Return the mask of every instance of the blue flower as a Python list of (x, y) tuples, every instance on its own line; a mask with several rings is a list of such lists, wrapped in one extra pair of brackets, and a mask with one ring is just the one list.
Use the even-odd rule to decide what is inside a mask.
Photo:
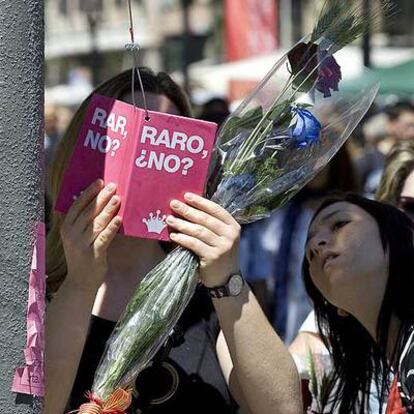
[(308, 110), (299, 106), (292, 106), (291, 108), (293, 115), (292, 120), (289, 126), (289, 136), (294, 140), (297, 147), (306, 147), (314, 143), (318, 143), (320, 137), (321, 125), (317, 118)]
[(222, 180), (214, 196), (214, 201), (231, 212), (232, 211), (241, 207), (246, 202), (246, 197), (256, 184), (256, 180), (252, 174), (245, 173), (243, 174), (231, 176)]
[(255, 183), (255, 180), (252, 174), (242, 174), (230, 177), (229, 178), (224, 180), (223, 185), (223, 190), (234, 190), (238, 192), (243, 191), (241, 192), (246, 192), (250, 190), (254, 187)]

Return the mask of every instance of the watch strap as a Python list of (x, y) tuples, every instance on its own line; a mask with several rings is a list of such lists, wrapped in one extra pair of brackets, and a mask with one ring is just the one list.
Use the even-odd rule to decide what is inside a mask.
[(209, 293), (210, 297), (217, 299), (229, 296), (229, 293), (226, 285), (221, 286), (212, 288), (207, 288)]
[(241, 288), (244, 284), (244, 280), (240, 272), (230, 275), (227, 281), (224, 285), (210, 288), (207, 288), (208, 291), (211, 298), (219, 299), (225, 297), (233, 296), (237, 296), (238, 294), (239, 293), (233, 294), (232, 294), (231, 290), (230, 285), (232, 278), (236, 276), (240, 278), (241, 280)]

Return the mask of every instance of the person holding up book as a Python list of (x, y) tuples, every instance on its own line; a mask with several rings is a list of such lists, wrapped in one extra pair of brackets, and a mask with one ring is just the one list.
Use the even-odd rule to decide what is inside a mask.
[[(138, 284), (148, 271), (164, 259), (173, 244), (118, 235), (121, 221), (117, 214), (122, 201), (113, 182), (104, 187), (101, 179), (86, 188), (65, 215), (53, 213), (47, 238), (47, 287), (50, 300), (46, 317), (46, 385), (45, 414), (54, 414), (76, 409), (86, 400), (84, 393), (91, 389), (94, 374), (111, 332)], [(243, 371), (242, 386), (235, 374), (224, 335), (219, 333), (219, 326), (206, 288), (200, 285), (170, 338), (154, 359), (150, 367), (141, 373), (134, 385), (134, 401), (128, 412), (233, 413), (237, 408), (233, 395), (246, 414), (276, 405), (284, 407), (286, 391), (293, 388), (296, 382), (293, 362), (281, 343), (276, 345), (278, 364), (285, 372), (291, 372), (286, 381), (257, 383), (254, 376)], [(178, 203), (178, 207), (171, 206), (177, 215), (186, 214), (182, 209), (187, 208), (201, 219), (198, 230), (208, 223), (213, 229), (200, 232), (200, 239), (206, 231), (211, 239), (206, 244), (199, 239), (200, 275), (208, 287), (239, 273), (238, 260), (238, 243), (240, 227), (225, 210), (213, 203), (195, 195), (192, 201), (188, 198), (188, 204)], [(178, 115), (191, 116), (191, 109), (186, 94), (164, 73), (156, 75), (146, 68), (140, 68), (148, 109)], [(55, 202), (89, 102), (90, 96), (77, 111), (58, 147), (51, 173), (52, 202)], [(252, 326), (263, 327), (265, 334), (257, 337), (256, 351), (263, 354), (266, 349), (277, 337), (263, 315), (255, 310), (256, 303), (252, 296), (253, 310), (242, 328), (243, 346), (247, 345), (246, 334), (250, 334)], [(94, 92), (131, 103), (131, 71), (126, 71), (100, 85)], [(246, 404), (241, 389), (249, 389), (251, 384), (267, 395), (271, 389), (273, 397)], [(142, 106), (141, 91), (135, 90), (135, 102)], [(170, 217), (168, 223), (172, 228), (183, 221)], [(254, 369), (264, 370), (266, 358)], [(225, 329), (234, 329), (223, 321)], [(182, 241), (183, 235), (178, 235), (177, 242)], [(271, 341), (262, 342), (262, 337)], [(288, 409), (284, 413), (296, 412)]]
[[(51, 299), (47, 313), (46, 413), (62, 413), (68, 401), (67, 409), (75, 409), (86, 400), (84, 393), (91, 389), (93, 377), (107, 340), (136, 286), (149, 270), (161, 261), (171, 248), (171, 243), (128, 237), (116, 234), (121, 223), (117, 214), (122, 201), (117, 194), (117, 186), (109, 184), (104, 188), (101, 180), (92, 184), (77, 200), (66, 216), (53, 213), (47, 240), (47, 287)], [(135, 395), (141, 394), (131, 409), (155, 412), (174, 411), (185, 412), (183, 406), (188, 405), (188, 412), (197, 410), (197, 404), (205, 405), (206, 409), (224, 413), (233, 413), (236, 405), (229, 392), (216, 355), (216, 343), (219, 331), (217, 320), (205, 289), (200, 288), (181, 319), (173, 336), (159, 354), (151, 369), (146, 370), (136, 384)], [(148, 109), (160, 112), (191, 117), (192, 113), (188, 99), (180, 87), (165, 73), (154, 74), (150, 70), (141, 67), (140, 71), (145, 89)], [(89, 99), (87, 99), (76, 113), (57, 151), (51, 173), (52, 198), (55, 202), (68, 161), (76, 142)], [(94, 92), (131, 103), (131, 71), (126, 71), (105, 82)], [(142, 106), (142, 94), (138, 89), (134, 100)]]

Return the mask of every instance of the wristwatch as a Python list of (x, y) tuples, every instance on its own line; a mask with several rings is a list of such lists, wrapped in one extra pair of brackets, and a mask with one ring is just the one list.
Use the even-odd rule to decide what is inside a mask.
[(209, 293), (210, 297), (218, 299), (220, 298), (232, 296), (238, 296), (241, 292), (245, 283), (243, 278), (240, 273), (235, 273), (230, 276), (226, 284), (224, 285), (211, 288), (207, 288)]

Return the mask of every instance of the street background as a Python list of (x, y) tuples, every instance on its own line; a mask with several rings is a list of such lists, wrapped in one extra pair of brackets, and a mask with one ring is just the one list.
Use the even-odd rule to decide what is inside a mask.
[[(381, 88), (375, 103), (343, 148), (321, 175), (311, 182), (286, 208), (257, 227), (245, 227), (242, 241), (243, 260), (241, 264), (264, 308), (280, 334), (290, 344), (311, 308), (303, 286), (300, 267), (306, 226), (313, 210), (324, 194), (332, 190), (356, 191), (371, 197), (375, 194), (387, 155), (393, 146), (402, 140), (414, 140), (414, 2), (410, 0), (394, 0), (395, 12), (390, 20), (383, 19), (379, 29), (335, 54), (344, 78), (349, 79), (340, 86), (351, 94), (361, 89), (366, 79), (365, 66), (370, 67), (381, 82)], [(250, 93), (283, 54), (311, 30), (323, 4), (323, 0), (133, 0), (132, 4), (136, 40), (140, 47), (140, 64), (156, 71), (166, 71), (188, 91), (196, 117), (221, 123), (246, 95)], [(45, 85), (45, 143), (47, 164), (52, 159), (55, 148), (75, 110), (96, 84), (132, 66), (131, 55), (124, 49), (129, 40), (129, 24), (127, 0), (47, 0), (45, 4), (46, 31), (45, 54), (46, 62)], [(380, 0), (360, 0), (366, 14), (379, 10)], [(283, 236), (288, 230), (291, 235), (287, 239)], [(281, 261), (283, 255), (290, 255)]]

